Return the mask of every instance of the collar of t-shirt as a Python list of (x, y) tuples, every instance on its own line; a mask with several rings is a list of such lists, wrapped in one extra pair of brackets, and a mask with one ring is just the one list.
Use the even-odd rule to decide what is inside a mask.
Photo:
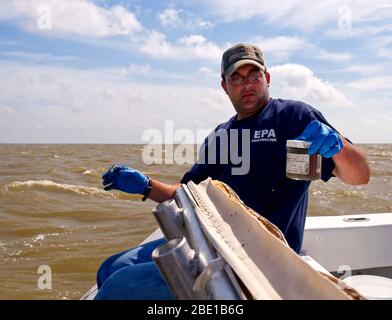
[(255, 119), (259, 117), (261, 113), (262, 113), (269, 107), (273, 104), (273, 98), (270, 98), (268, 102), (265, 107), (261, 108), (256, 113), (249, 116), (243, 119), (237, 120), (238, 114), (232, 117), (229, 121), (229, 127), (233, 128), (234, 127), (242, 127), (248, 123), (252, 122)]

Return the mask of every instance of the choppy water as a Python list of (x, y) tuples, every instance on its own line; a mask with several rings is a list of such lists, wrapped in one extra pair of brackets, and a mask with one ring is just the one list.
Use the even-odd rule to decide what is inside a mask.
[[(158, 227), (150, 211), (155, 204), (151, 201), (141, 202), (140, 197), (117, 192), (104, 192), (101, 187), (101, 176), (112, 163), (124, 163), (134, 166), (152, 177), (168, 182), (177, 182), (191, 165), (145, 165), (141, 160), (143, 146), (137, 145), (0, 145), (0, 299), (79, 299), (95, 282), (96, 271), (101, 262), (108, 256), (136, 245)], [(313, 183), (310, 192), (309, 215), (334, 215), (360, 213), (392, 212), (392, 145), (361, 145), (368, 155), (372, 170), (372, 177), (369, 185), (356, 187), (346, 185), (335, 179), (327, 183), (319, 182)], [(41, 265), (49, 265), (52, 271), (52, 290), (39, 290), (38, 283), (40, 275), (36, 272)]]

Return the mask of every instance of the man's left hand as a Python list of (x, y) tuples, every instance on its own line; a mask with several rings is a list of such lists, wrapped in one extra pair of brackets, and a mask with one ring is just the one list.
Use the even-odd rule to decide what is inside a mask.
[(340, 152), (343, 147), (343, 141), (338, 133), (328, 126), (317, 120), (313, 120), (305, 129), (304, 132), (295, 140), (303, 140), (311, 142), (308, 152), (311, 155), (318, 153), (325, 158), (329, 158), (335, 155)]

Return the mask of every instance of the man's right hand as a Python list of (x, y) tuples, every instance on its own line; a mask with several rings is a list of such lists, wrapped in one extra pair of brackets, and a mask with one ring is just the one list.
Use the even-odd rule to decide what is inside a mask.
[(115, 189), (125, 192), (133, 194), (144, 194), (147, 188), (148, 182), (147, 177), (137, 170), (126, 166), (122, 165), (120, 166), (113, 166), (102, 176), (104, 188), (104, 190), (108, 190)]

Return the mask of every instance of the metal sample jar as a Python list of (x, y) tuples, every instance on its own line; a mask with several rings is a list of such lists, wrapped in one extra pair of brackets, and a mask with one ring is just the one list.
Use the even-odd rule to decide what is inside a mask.
[(297, 140), (287, 140), (286, 175), (289, 178), (297, 180), (316, 180), (321, 178), (321, 154), (308, 155), (308, 149), (311, 143), (307, 141)]

